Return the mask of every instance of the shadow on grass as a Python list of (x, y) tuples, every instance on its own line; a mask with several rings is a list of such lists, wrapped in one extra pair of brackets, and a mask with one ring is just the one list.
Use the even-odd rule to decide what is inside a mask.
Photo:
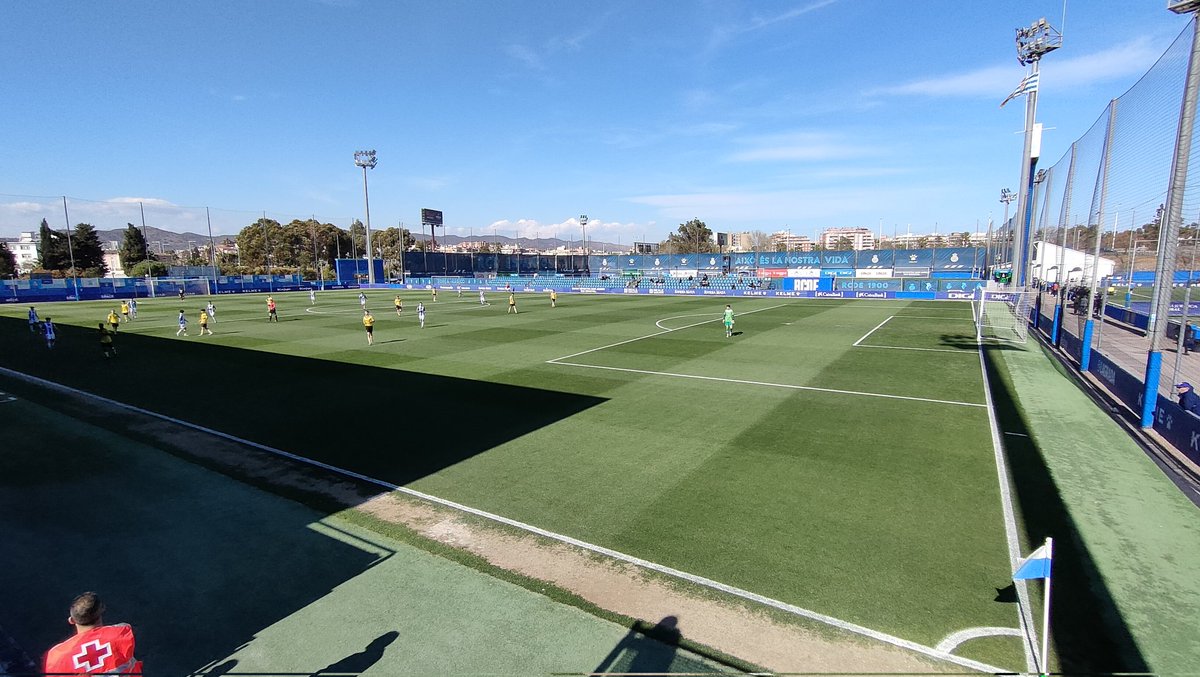
[(95, 329), (60, 325), (58, 349), (47, 351), (41, 341), (31, 340), (26, 321), (0, 317), (0, 364), (9, 368), (402, 486), (600, 403), (602, 398), (530, 387), (403, 371), (167, 338), (132, 335), (118, 336), (119, 357), (110, 361), (102, 359)]
[[(1034, 440), (1017, 404), (1017, 396), (1006, 371), (998, 367), (993, 352), (998, 346), (986, 345), (985, 360), (998, 425), (1002, 433), (1005, 452), (1015, 491), (1015, 498), (1024, 521), (1026, 543), (1039, 544), (1048, 536), (1054, 536), (1054, 571), (1051, 613), (1051, 637), (1062, 673), (1146, 672), (1148, 667), (1104, 583), (1087, 548), (1079, 540), (1075, 525)], [(1040, 631), (1040, 601), (1031, 612)], [(1039, 599), (1040, 584), (1032, 581), (1031, 598)]]
[[(289, 501), (264, 500), (261, 494), (186, 463), (168, 463), (164, 455), (144, 452), (196, 443), (192, 436), (143, 447), (142, 416), (81, 409), (55, 392), (13, 382), (27, 402), (8, 402), (0, 412), (5, 439), (0, 465), (0, 572), (0, 594), (9, 610), (21, 610), (18, 643), (35, 655), (70, 634), (63, 619), (71, 599), (84, 590), (97, 590), (107, 599), (110, 622), (130, 622), (138, 631), (138, 656), (160, 674), (185, 674), (230, 655), (261, 631), (313, 603), (380, 560), (382, 546), (364, 549), (308, 528), (322, 514)], [(0, 365), (395, 484), (403, 485), (600, 403), (603, 398), (235, 348), (192, 340), (125, 334), (118, 336), (119, 357), (104, 360), (95, 329), (60, 324), (58, 348), (50, 352), (22, 321), (0, 317)], [(330, 668), (368, 668), (395, 637), (384, 636)], [(320, 509), (328, 506), (298, 491), (280, 490)], [(184, 451), (180, 455), (224, 473), (228, 470), (193, 458)], [(34, 415), (38, 401), (57, 411)], [(0, 622), (11, 627), (18, 618), (0, 613)], [(122, 435), (113, 442), (102, 428)]]
[(0, 408), (0, 422), (5, 428), (5, 453), (0, 456), (0, 556), (0, 595), (5, 601), (0, 618), (27, 653), (37, 656), (73, 632), (65, 619), (72, 597), (86, 590), (97, 590), (107, 605), (105, 621), (131, 623), (137, 635), (137, 654), (153, 674), (181, 675), (224, 659), (271, 626), (314, 603), (393, 552), (386, 545), (333, 537), (309, 527), (322, 514), (296, 503), (272, 497), (120, 435), (114, 435), (24, 400)]

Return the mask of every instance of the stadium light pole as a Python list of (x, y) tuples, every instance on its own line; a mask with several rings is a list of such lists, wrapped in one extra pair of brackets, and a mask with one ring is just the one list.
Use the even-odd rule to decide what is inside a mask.
[(1018, 91), (1026, 89), (1026, 110), (1023, 151), (1017, 213), (1020, 227), (1013, 229), (1013, 260), (1011, 286), (1017, 288), (1025, 286), (1025, 268), (1032, 211), (1032, 198), (1034, 169), (1040, 152), (1040, 128), (1035, 124), (1040, 59), (1046, 54), (1061, 47), (1063, 37), (1043, 17), (1027, 28), (1016, 28), (1017, 59), (1021, 65), (1030, 67), (1030, 71)]
[(366, 150), (364, 151), (355, 151), (354, 155), (355, 165), (362, 168), (364, 181), (364, 195), (366, 222), (366, 250), (368, 265), (368, 285), (375, 285), (375, 279), (373, 263), (369, 205), (369, 199), (367, 179), (367, 170), (375, 168), (377, 163), (375, 150)]
[(73, 248), (69, 215), (67, 209), (67, 198), (63, 196), (64, 215), (66, 224), (66, 234), (68, 242), (69, 257), (71, 265), (74, 293), (76, 302), (81, 300), (79, 292), (78, 272), (76, 268), (73, 253)]
[(586, 226), (589, 221), (588, 215), (581, 215), (580, 219), (584, 248), (584, 270), (586, 274), (590, 275), (590, 272), (588, 262), (588, 246), (586, 232)]
[[(1004, 204), (1004, 216), (1000, 230), (1003, 231), (1008, 228), (1009, 212), (1010, 204), (1017, 198), (1017, 194), (1006, 188), (1002, 188), (1000, 195), (1000, 202)], [(990, 232), (989, 237), (988, 248), (990, 253), (991, 244)]]

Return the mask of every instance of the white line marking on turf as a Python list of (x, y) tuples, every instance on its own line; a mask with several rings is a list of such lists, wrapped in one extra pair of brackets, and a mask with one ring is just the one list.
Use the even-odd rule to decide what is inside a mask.
[(1029, 435), (1022, 433), (1007, 431), (1004, 432), (1005, 435), (1020, 437), (1027, 438), (1030, 436)]
[(719, 313), (701, 313), (697, 314), (680, 315), (663, 318), (655, 322), (655, 325), (664, 330), (669, 331), (673, 331), (672, 329), (662, 325), (662, 323), (675, 319), (679, 319), (691, 317), (708, 317), (712, 318), (714, 315), (718, 318), (723, 316)]
[(995, 627), (977, 627), (967, 629), (950, 634), (940, 642), (935, 648), (940, 651), (951, 653), (962, 643), (969, 640), (983, 637), (998, 636), (1024, 636), (1019, 628)]
[(684, 580), (835, 627), (899, 647), (985, 673), (1000, 673), (1009, 671), (977, 661), (957, 656), (917, 643), (783, 602), (699, 576), (644, 560), (636, 557), (527, 524), (384, 481), (205, 427), (6, 368), (0, 367), (0, 373), (47, 387), (88, 397), (149, 416), (194, 429), (273, 454), (311, 465), (471, 514), (622, 561), (672, 577)]
[(851, 345), (857, 347), (864, 340), (881, 327), (896, 316), (893, 315), (886, 318), (875, 327), (857, 340)]
[(970, 355), (974, 355), (968, 351), (956, 349), (947, 349), (931, 348), (913, 347), (874, 345), (861, 345), (855, 344), (854, 347), (863, 348), (877, 348), (919, 351), (936, 352), (944, 352)]
[[(672, 329), (668, 329), (602, 346), (560, 357), (548, 360), (545, 362), (555, 364), (560, 363), (560, 360), (564, 360), (594, 352), (650, 338), (664, 334), (689, 328), (716, 321), (721, 317), (711, 319), (686, 325)], [(783, 307), (789, 304), (781, 304), (744, 312), (740, 315), (745, 315)], [(663, 318), (661, 321), (675, 318)], [(572, 366), (587, 366), (585, 365), (569, 365)]]
[(548, 363), (564, 366), (609, 370), (649, 375), (712, 381), (758, 386), (862, 396), (925, 402), (931, 403), (983, 408), (985, 404), (896, 395), (859, 391), (854, 391), (779, 383), (687, 374), (598, 365), (581, 364), (556, 361), (548, 361)]
[[(999, 486), (1002, 500), (1002, 510), (1011, 571), (1015, 571), (1020, 557), (1020, 548), (1009, 481), (1009, 475), (1003, 449), (1003, 445), (991, 395), (982, 340), (978, 342), (978, 353), (990, 426)], [(1019, 598), (1018, 619), (1025, 635), (1023, 646), (1028, 672), (1032, 673), (1037, 672), (1033, 647), (1039, 646), (1029, 609), (1027, 586), (1025, 580), (1013, 582)]]

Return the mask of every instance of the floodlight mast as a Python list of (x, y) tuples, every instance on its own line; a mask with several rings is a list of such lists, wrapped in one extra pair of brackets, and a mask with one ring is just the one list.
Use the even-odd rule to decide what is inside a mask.
[(362, 167), (364, 180), (364, 197), (366, 217), (365, 229), (366, 239), (366, 250), (368, 262), (368, 284), (374, 285), (376, 281), (374, 273), (369, 209), (369, 195), (367, 185), (367, 169), (374, 169), (377, 163), (375, 150), (366, 150), (364, 151), (355, 151), (354, 156), (356, 166)]
[[(1025, 276), (1032, 211), (1033, 170), (1036, 159), (1034, 155), (1036, 106), (1038, 90), (1035, 86), (1026, 92), (1026, 113), (1024, 147), (1017, 213), (1019, 228), (1013, 228), (1013, 252), (1011, 286), (1021, 288), (1025, 286)], [(1036, 83), (1039, 71), (1039, 62), (1044, 55), (1061, 47), (1063, 36), (1042, 17), (1029, 27), (1016, 29), (1017, 58), (1021, 65), (1030, 67), (1028, 80)]]
[[(1001, 227), (1001, 232), (1006, 232), (1011, 233), (1012, 231), (1008, 224), (1009, 218), (1009, 210), (1010, 204), (1016, 199), (1017, 194), (1009, 189), (1002, 187), (1000, 195), (1000, 202), (1004, 204), (1004, 217)], [(985, 270), (988, 270), (989, 278), (991, 274), (990, 271), (991, 261), (989, 260), (985, 266)], [(991, 239), (989, 231), (988, 249), (990, 258)]]

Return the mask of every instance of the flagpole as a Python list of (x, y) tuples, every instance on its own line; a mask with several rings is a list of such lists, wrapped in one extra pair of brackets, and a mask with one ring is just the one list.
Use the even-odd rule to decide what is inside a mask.
[[(1042, 644), (1042, 660), (1041, 665), (1043, 674), (1049, 674), (1048, 655), (1048, 651), (1050, 631), (1050, 610), (1051, 588), (1051, 576), (1047, 576), (1044, 580), (1045, 584), (1044, 599), (1043, 629)], [(1052, 538), (1048, 536), (1045, 543), (1046, 551), (1046, 557), (1052, 560), (1053, 554)]]

